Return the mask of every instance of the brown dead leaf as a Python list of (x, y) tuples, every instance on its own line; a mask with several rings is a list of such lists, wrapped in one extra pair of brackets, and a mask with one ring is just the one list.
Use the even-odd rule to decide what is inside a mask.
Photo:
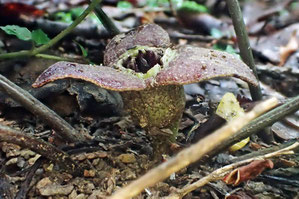
[(263, 148), (263, 146), (257, 143), (253, 142), (251, 142), (249, 146), (250, 148), (256, 151), (262, 148)]
[(280, 61), (279, 66), (283, 66), (286, 61), (291, 54), (295, 52), (296, 52), (299, 47), (299, 42), (296, 36), (297, 32), (297, 30), (294, 30), (292, 33), (292, 34), (289, 41), (288, 41), (287, 45), (283, 46), (281, 46), (279, 50), (280, 56)]
[(255, 199), (257, 198), (252, 195), (244, 191), (239, 191), (237, 192), (232, 194), (225, 197), (225, 199)]
[(69, 195), (72, 191), (74, 187), (72, 184), (61, 185), (57, 183), (53, 182), (47, 177), (39, 181), (36, 186), (37, 190), (39, 191), (42, 196), (64, 196)]
[(279, 122), (274, 123), (271, 128), (271, 129), (275, 134), (277, 136), (282, 139), (286, 140), (293, 139), (298, 139), (299, 137), (299, 135), (298, 128), (294, 128), (290, 125), (288, 123), (282, 122), (279, 121)]
[(94, 177), (96, 173), (95, 170), (84, 170), (84, 177)]
[(127, 154), (122, 154), (118, 156), (118, 159), (123, 163), (132, 163), (136, 162), (136, 158), (135, 158), (134, 154), (129, 153)]

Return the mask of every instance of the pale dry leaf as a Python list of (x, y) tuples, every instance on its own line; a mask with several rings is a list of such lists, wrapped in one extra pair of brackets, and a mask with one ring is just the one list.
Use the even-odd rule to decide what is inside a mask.
[(292, 53), (296, 52), (299, 47), (299, 42), (296, 36), (297, 32), (297, 30), (294, 30), (291, 36), (289, 41), (285, 46), (281, 46), (279, 50), (280, 56), (280, 61), (279, 66), (283, 66), (288, 58)]

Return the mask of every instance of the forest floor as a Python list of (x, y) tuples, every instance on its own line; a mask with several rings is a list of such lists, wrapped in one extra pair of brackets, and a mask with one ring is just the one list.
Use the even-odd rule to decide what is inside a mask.
[[(124, 104), (118, 92), (110, 91), (82, 81), (65, 79), (52, 82), (42, 88), (32, 88), (32, 84), (40, 74), (57, 60), (40, 58), (35, 56), (0, 60), (0, 74), (4, 76), (31, 94), (57, 113), (77, 131), (88, 138), (88, 142), (71, 143), (60, 137), (58, 133), (40, 117), (18, 103), (5, 92), (0, 90), (0, 124), (49, 143), (69, 154), (74, 162), (87, 168), (82, 175), (77, 176), (65, 171), (57, 164), (34, 151), (9, 142), (0, 141), (0, 199), (23, 198), (52, 198), (87, 199), (106, 198), (116, 191), (138, 178), (160, 163), (156, 161), (151, 137), (142, 128), (135, 124), (123, 109)], [(250, 43), (253, 51), (264, 99), (274, 96), (282, 102), (299, 95), (299, 3), (295, 1), (240, 1), (249, 36)], [(239, 52), (233, 26), (224, 1), (199, 1), (206, 11), (195, 15), (179, 9), (178, 1), (173, 1), (169, 9), (168, 1), (138, 1), (120, 2), (107, 0), (103, 2), (103, 9), (123, 33), (143, 23), (156, 23), (165, 29), (170, 36), (173, 45), (189, 45), (225, 51), (238, 56)], [(184, 86), (186, 98), (185, 112), (179, 127), (179, 134), (170, 154), (161, 154), (162, 161), (166, 161), (180, 151), (213, 131), (217, 125), (222, 126), (224, 122), (215, 125), (215, 113), (222, 96), (229, 92), (234, 94), (245, 111), (250, 110), (256, 103), (251, 101), (248, 85), (239, 79), (231, 78), (218, 78)], [(135, 198), (161, 198), (169, 196), (189, 184), (195, 182), (215, 170), (238, 161), (263, 154), (265, 150), (275, 151), (282, 147), (295, 142), (299, 137), (299, 115), (298, 111), (269, 126), (274, 138), (268, 143), (256, 135), (252, 135), (248, 144), (233, 153), (225, 150), (197, 162), (175, 173), (165, 180), (147, 189)], [(212, 181), (185, 195), (183, 199), (211, 198), (299, 198), (299, 151), (297, 147), (294, 154), (270, 158), (275, 167), (266, 170), (259, 176), (234, 186), (226, 184), (223, 180)], [(41, 29), (51, 38), (61, 32), (87, 5), (87, 1), (55, 1), (33, 0), (24, 5), (22, 0), (15, 4), (5, 0), (0, 3), (0, 26), (17, 25), (33, 30)], [(44, 53), (62, 57), (75, 62), (102, 64), (105, 47), (112, 38), (95, 17), (91, 16), (75, 28), (73, 32)], [(21, 40), (12, 35), (8, 35), (0, 31), (0, 54), (31, 49), (34, 42)], [(206, 128), (200, 128), (204, 123)]]

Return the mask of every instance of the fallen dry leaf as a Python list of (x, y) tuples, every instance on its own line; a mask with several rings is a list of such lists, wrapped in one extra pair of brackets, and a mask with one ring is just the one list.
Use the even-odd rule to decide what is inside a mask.
[(249, 164), (241, 167), (234, 170), (226, 176), (224, 177), (223, 181), (227, 184), (232, 184), (235, 186), (241, 183), (242, 182), (253, 179), (263, 172), (265, 170), (264, 169), (268, 168), (272, 169), (274, 165), (272, 161), (270, 160), (255, 160)]
[(289, 123), (281, 122), (280, 121), (275, 123), (274, 123), (271, 128), (271, 129), (275, 134), (277, 136), (282, 139), (286, 140), (293, 139), (298, 139), (299, 137), (299, 133), (298, 128), (295, 128), (288, 124)]
[(296, 52), (299, 47), (299, 42), (296, 36), (297, 32), (297, 30), (294, 30), (291, 36), (289, 41), (288, 41), (287, 45), (283, 46), (281, 46), (279, 50), (280, 56), (280, 61), (279, 66), (283, 66), (286, 61), (291, 54), (295, 52)]
[(242, 191), (239, 191), (230, 195), (226, 196), (225, 199), (255, 199), (257, 198), (252, 195), (246, 192), (241, 190)]

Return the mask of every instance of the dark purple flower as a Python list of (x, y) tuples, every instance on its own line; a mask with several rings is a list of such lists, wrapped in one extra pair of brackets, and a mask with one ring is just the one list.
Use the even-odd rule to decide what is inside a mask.
[(93, 83), (103, 88), (116, 91), (120, 91), (126, 108), (131, 114), (133, 120), (153, 134), (162, 133), (174, 138), (178, 130), (178, 126), (185, 104), (185, 97), (182, 85), (199, 82), (205, 80), (217, 77), (227, 77), (231, 76), (239, 78), (253, 85), (259, 85), (250, 68), (240, 60), (234, 56), (225, 52), (214, 50), (190, 46), (181, 46), (173, 47), (170, 42), (167, 32), (157, 25), (153, 24), (145, 24), (129, 32), (115, 36), (107, 46), (104, 56), (104, 66), (91, 65), (87, 65), (65, 62), (59, 62), (51, 66), (41, 74), (33, 85), (35, 87), (39, 87), (47, 83), (58, 79), (71, 78), (82, 79)]

